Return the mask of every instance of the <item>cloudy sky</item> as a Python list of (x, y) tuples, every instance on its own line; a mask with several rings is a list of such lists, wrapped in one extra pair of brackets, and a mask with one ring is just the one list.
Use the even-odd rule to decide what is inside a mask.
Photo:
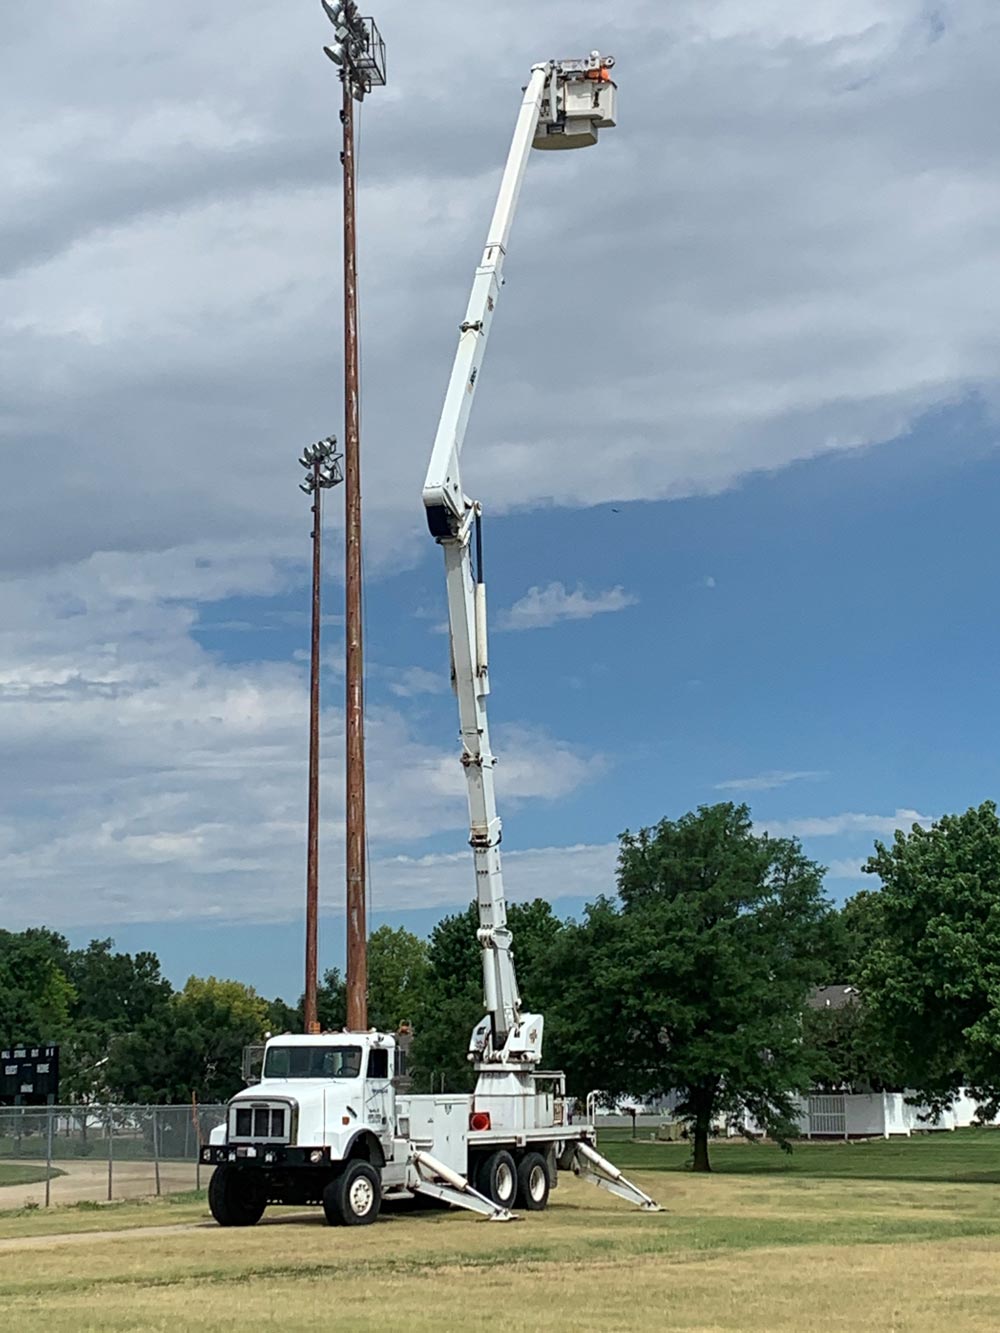
[[(592, 151), (532, 161), (465, 457), (464, 484), (487, 505), (496, 750), (511, 897), (547, 896), (566, 914), (612, 886), (616, 834), (716, 799), (748, 800), (761, 827), (795, 835), (827, 867), (833, 897), (855, 892), (874, 837), (995, 795), (998, 631), (994, 612), (1000, 256), (995, 63), (1000, 14), (988, 0), (632, 0), (383, 2), (377, 16), (389, 45), (390, 85), (363, 105), (360, 135), (372, 918), (424, 929), (472, 896), (438, 551), (424, 530), (419, 492), (456, 336), (525, 76), (533, 60), (602, 48), (617, 56), (621, 124)], [(0, 83), (6, 189), (0, 224), (0, 748), (0, 926), (40, 924), (159, 950), (172, 977), (216, 970), (292, 996), (299, 989), (304, 861), (308, 504), (297, 488), (300, 446), (341, 427), (337, 84), (319, 0), (247, 0), (241, 5), (55, 0), (6, 12)], [(329, 502), (324, 748), (323, 965), (342, 964), (341, 498)]]

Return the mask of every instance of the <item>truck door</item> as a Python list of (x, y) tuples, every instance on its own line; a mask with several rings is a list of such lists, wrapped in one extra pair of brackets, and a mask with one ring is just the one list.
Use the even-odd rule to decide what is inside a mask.
[(387, 1161), (392, 1159), (394, 1139), (394, 1091), (390, 1078), (389, 1049), (373, 1047), (369, 1049), (364, 1088), (364, 1117), (366, 1125), (379, 1138)]

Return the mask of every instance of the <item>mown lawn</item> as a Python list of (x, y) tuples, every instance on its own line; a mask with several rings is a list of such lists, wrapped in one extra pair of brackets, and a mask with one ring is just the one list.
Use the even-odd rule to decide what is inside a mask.
[(655, 1329), (779, 1333), (819, 1325), (840, 1330), (894, 1329), (897, 1333), (931, 1333), (947, 1327), (985, 1333), (1000, 1327), (1000, 1136), (984, 1131), (860, 1145), (801, 1145), (789, 1159), (773, 1146), (721, 1145), (714, 1150), (717, 1172), (703, 1178), (684, 1171), (687, 1146), (604, 1141), (604, 1146), (666, 1209), (646, 1215), (571, 1177), (562, 1179), (548, 1211), (501, 1226), (458, 1213), (394, 1210), (372, 1228), (328, 1229), (317, 1214), (278, 1210), (255, 1229), (222, 1231), (209, 1222), (201, 1198), (0, 1216), (0, 1295), (8, 1327), (59, 1333), (81, 1330), (244, 1329), (247, 1323), (286, 1329), (542, 1329)]
[[(919, 1134), (909, 1139), (816, 1142), (798, 1141), (788, 1154), (770, 1143), (718, 1142), (710, 1147), (712, 1171), (727, 1174), (757, 1174), (828, 1178), (885, 1179), (1000, 1184), (1000, 1131), (991, 1129), (968, 1129)], [(644, 1139), (631, 1140), (628, 1130), (614, 1129), (601, 1133), (601, 1148), (624, 1170), (687, 1171), (692, 1149), (685, 1143), (661, 1143)]]
[[(46, 1181), (46, 1167), (44, 1162), (39, 1165), (16, 1163), (6, 1163), (0, 1162), (0, 1191), (3, 1186), (32, 1184)], [(52, 1167), (51, 1175), (53, 1178), (64, 1173), (60, 1170)], [(0, 1192), (0, 1208), (2, 1208), (3, 1196)]]

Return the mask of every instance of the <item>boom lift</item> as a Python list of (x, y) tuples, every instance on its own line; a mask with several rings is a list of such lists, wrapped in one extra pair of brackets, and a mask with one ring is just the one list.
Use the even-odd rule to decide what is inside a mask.
[(471, 844), (474, 855), (486, 1015), (471, 1036), (470, 1053), (478, 1072), (476, 1107), (534, 1096), (544, 1025), (541, 1015), (522, 1011), (508, 929), (500, 853), (501, 822), (497, 812), (487, 713), (489, 686), (486, 599), (482, 551), (482, 506), (465, 495), (461, 482), (460, 457), (495, 311), (504, 284), (503, 267), (518, 199), (532, 148), (570, 148), (595, 144), (600, 129), (615, 126), (616, 87), (610, 76), (614, 61), (595, 52), (587, 59), (536, 64), (525, 91), (482, 258), (475, 276), (423, 490), (428, 526), (444, 552), (452, 658), (452, 677), (459, 708), (463, 764), (467, 778)]
[(610, 74), (613, 62), (595, 52), (584, 60), (550, 61), (534, 66), (522, 102), (483, 256), (473, 284), (423, 492), (429, 528), (444, 551), (454, 685), (458, 700), (477, 888), (485, 1015), (472, 1034), (468, 1052), (478, 1074), (475, 1094), (417, 1095), (396, 1090), (393, 1079), (395, 1038), (375, 1031), (272, 1036), (265, 1047), (261, 1081), (232, 1098), (226, 1124), (213, 1131), (201, 1161), (215, 1166), (208, 1195), (213, 1215), (221, 1225), (253, 1225), (269, 1203), (322, 1203), (328, 1220), (355, 1226), (375, 1221), (383, 1197), (425, 1195), (478, 1212), (493, 1220), (511, 1220), (514, 1204), (530, 1211), (544, 1208), (562, 1166), (650, 1212), (659, 1206), (597, 1152), (593, 1120), (570, 1124), (563, 1074), (539, 1069), (544, 1019), (521, 1009), (507, 920), (486, 702), (489, 687), (480, 505), (463, 494), (458, 463), (497, 300), (513, 217), (531, 148), (571, 148), (595, 143), (600, 129), (614, 126), (616, 90)]

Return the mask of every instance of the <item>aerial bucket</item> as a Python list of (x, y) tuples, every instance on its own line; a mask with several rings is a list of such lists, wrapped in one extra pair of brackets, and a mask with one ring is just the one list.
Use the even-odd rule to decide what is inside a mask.
[(615, 127), (617, 112), (617, 87), (611, 77), (613, 57), (602, 58), (596, 51), (587, 61), (564, 62), (549, 82), (533, 146), (540, 149), (557, 150), (591, 146), (597, 142), (600, 129)]

